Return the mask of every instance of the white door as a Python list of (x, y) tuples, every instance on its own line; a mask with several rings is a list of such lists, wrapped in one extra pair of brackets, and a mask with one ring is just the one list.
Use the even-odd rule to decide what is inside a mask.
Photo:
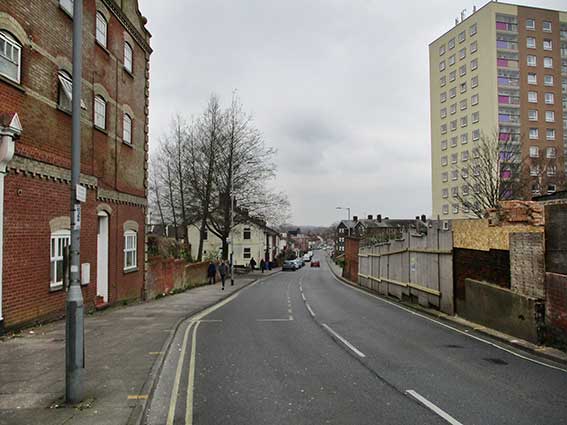
[(102, 212), (98, 214), (97, 256), (97, 295), (102, 297), (104, 302), (108, 303), (108, 265), (109, 233), (109, 217), (106, 213)]

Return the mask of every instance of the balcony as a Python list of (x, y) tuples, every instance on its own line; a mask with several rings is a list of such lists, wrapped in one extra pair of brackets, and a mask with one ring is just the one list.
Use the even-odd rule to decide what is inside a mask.
[(498, 101), (499, 105), (508, 105), (512, 106), (520, 104), (520, 100), (519, 96), (502, 95), (498, 95)]
[(498, 40), (497, 39), (496, 44), (497, 49), (504, 49), (517, 51), (518, 47), (517, 42), (511, 41), (502, 40)]
[(508, 78), (504, 77), (498, 77), (498, 86), (501, 87), (505, 87), (518, 88), (520, 87), (519, 80), (519, 79)]
[(501, 21), (496, 21), (496, 30), (498, 31), (502, 31), (516, 33), (518, 32), (518, 25), (514, 23), (503, 22)]
[(505, 113), (499, 113), (498, 118), (499, 123), (500, 123), (508, 125), (519, 125), (520, 121), (520, 116), (518, 115), (509, 114)]
[(497, 61), (497, 67), (501, 68), (512, 69), (519, 69), (519, 67), (518, 60), (503, 58), (498, 58)]

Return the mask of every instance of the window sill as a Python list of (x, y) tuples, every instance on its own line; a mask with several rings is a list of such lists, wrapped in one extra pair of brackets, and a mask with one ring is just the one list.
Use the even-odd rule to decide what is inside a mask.
[(123, 269), (123, 274), (127, 274), (134, 273), (139, 271), (138, 267), (132, 267), (134, 268)]
[(132, 71), (127, 69), (126, 67), (123, 67), (124, 72), (131, 78), (134, 79), (135, 77)]
[(73, 18), (73, 14), (66, 9), (60, 4), (59, 5), (59, 9), (72, 20)]
[(64, 113), (69, 116), (72, 117), (72, 112), (69, 110), (62, 108), (58, 103), (57, 107), (57, 111), (58, 109), (59, 111)]
[(98, 131), (108, 136), (108, 131), (105, 129), (93, 124), (93, 128)]
[(125, 141), (122, 138), (122, 144), (132, 149), (134, 148), (132, 143), (129, 143)]
[(20, 84), (22, 83), (18, 83), (0, 74), (0, 81), (4, 82), (5, 83), (22, 92), (22, 93), (26, 93), (26, 92), (25, 88)]
[(111, 53), (106, 46), (105, 46), (95, 38), (95, 44), (101, 49), (109, 56), (111, 56)]
[(59, 292), (63, 290), (63, 284), (53, 285), (50, 284), (49, 293)]

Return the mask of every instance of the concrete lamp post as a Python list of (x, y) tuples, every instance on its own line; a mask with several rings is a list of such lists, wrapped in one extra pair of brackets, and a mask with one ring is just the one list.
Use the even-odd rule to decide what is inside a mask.
[(350, 207), (336, 207), (337, 210), (347, 210), (348, 214), (348, 219), (350, 222)]
[(2, 307), (2, 290), (3, 244), (3, 220), (4, 212), (3, 208), (4, 204), (4, 178), (7, 172), (7, 166), (9, 162), (13, 158), (15, 150), (15, 140), (18, 139), (23, 130), (17, 113), (0, 113), (0, 334), (2, 333), (4, 322)]

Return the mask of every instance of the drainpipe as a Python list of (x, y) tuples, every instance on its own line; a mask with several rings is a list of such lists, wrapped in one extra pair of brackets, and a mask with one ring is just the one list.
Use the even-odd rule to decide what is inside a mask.
[[(8, 162), (13, 158), (15, 150), (15, 139), (18, 138), (22, 130), (17, 114), (11, 114), (1, 116), (2, 123), (0, 125), (0, 335), (4, 327), (4, 321), (2, 307), (3, 302), (2, 295), (3, 282), (2, 278), (3, 264), (3, 230), (4, 208), (4, 178), (6, 174)], [(5, 127), (4, 122), (8, 122)]]

